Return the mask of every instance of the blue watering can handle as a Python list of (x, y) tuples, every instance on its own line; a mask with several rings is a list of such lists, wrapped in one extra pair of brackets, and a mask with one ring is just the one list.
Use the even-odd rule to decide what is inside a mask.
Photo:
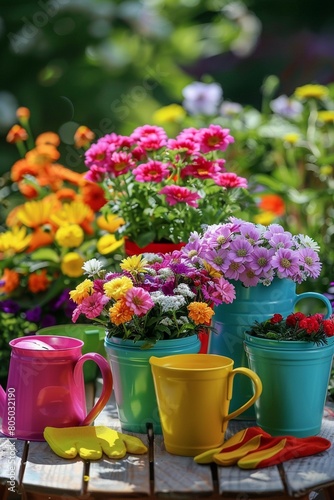
[(333, 312), (332, 306), (331, 303), (327, 297), (322, 294), (315, 292), (305, 292), (296, 296), (295, 302), (295, 306), (300, 300), (308, 298), (315, 298), (322, 301), (326, 306), (327, 308), (327, 313), (325, 316), (326, 319), (330, 317)]

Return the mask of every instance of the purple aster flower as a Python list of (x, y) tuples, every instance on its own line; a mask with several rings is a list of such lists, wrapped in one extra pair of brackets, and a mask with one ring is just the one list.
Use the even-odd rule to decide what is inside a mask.
[(278, 114), (286, 118), (298, 118), (301, 114), (303, 110), (303, 105), (298, 101), (290, 98), (285, 95), (282, 95), (270, 102), (270, 106), (273, 111)]
[(316, 278), (319, 276), (321, 269), (321, 265), (318, 254), (314, 250), (310, 248), (303, 248), (299, 250), (299, 256), (301, 265), (303, 266), (305, 270), (312, 278)]
[(299, 256), (298, 252), (291, 250), (287, 248), (279, 248), (275, 254), (272, 259), (272, 266), (277, 269), (277, 271), (281, 277), (292, 278), (300, 272), (299, 267)]
[(262, 247), (255, 247), (252, 255), (252, 259), (250, 262), (250, 267), (255, 274), (256, 275), (263, 275), (270, 271), (272, 265), (271, 262), (271, 258), (274, 252)]
[(223, 95), (222, 87), (216, 83), (193, 82), (185, 87), (182, 92), (184, 97), (183, 106), (191, 115), (202, 114), (207, 116), (216, 114), (218, 107)]
[(225, 276), (230, 279), (236, 280), (240, 280), (240, 275), (245, 271), (245, 267), (241, 262), (231, 261), (228, 268), (225, 273)]
[(17, 314), (19, 312), (20, 308), (20, 307), (14, 300), (10, 299), (5, 299), (7, 300), (0, 301), (0, 311), (7, 313)]
[(259, 282), (260, 281), (258, 276), (257, 276), (252, 268), (245, 268), (243, 272), (241, 273), (239, 278), (242, 283), (247, 287), (251, 287), (256, 286)]
[(253, 248), (251, 244), (245, 239), (241, 237), (237, 237), (236, 239), (231, 242), (230, 249), (230, 257), (232, 261), (240, 263), (250, 262), (252, 259), (252, 254)]
[(38, 306), (34, 308), (26, 311), (25, 314), (27, 320), (31, 322), (38, 323), (40, 322), (42, 313), (42, 308), (39, 306)]

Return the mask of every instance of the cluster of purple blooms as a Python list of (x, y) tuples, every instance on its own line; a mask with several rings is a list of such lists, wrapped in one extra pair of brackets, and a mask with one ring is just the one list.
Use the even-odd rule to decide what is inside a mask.
[(275, 277), (282, 278), (287, 278), (299, 284), (309, 277), (316, 278), (320, 275), (321, 267), (318, 254), (319, 250), (318, 244), (309, 237), (301, 234), (293, 235), (278, 224), (272, 224), (267, 227), (231, 217), (227, 223), (209, 226), (202, 234), (195, 232), (191, 234), (188, 244), (181, 250), (192, 263), (205, 261), (228, 280), (240, 281), (247, 287), (255, 286), (259, 283), (269, 285)]

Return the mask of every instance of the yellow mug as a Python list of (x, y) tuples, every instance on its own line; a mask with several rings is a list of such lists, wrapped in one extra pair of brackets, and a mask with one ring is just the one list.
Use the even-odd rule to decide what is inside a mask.
[[(218, 447), (223, 444), (228, 421), (236, 417), (249, 408), (259, 397), (262, 391), (262, 382), (255, 372), (245, 367), (233, 368), (234, 361), (228, 357), (212, 354), (178, 354), (159, 358), (152, 355), (149, 360), (151, 367), (161, 423), (165, 447), (168, 452), (176, 455), (189, 456), (195, 456), (207, 450)], [(247, 376), (252, 380), (254, 393), (252, 397), (242, 406), (233, 412), (229, 414), (229, 406), (233, 391), (233, 379), (236, 374), (242, 374)]]

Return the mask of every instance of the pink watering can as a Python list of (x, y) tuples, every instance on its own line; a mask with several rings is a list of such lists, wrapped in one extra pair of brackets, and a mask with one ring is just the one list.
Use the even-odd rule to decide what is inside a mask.
[[(9, 342), (12, 349), (6, 393), (0, 385), (0, 418), (2, 418), (2, 433), (7, 436), (25, 440), (42, 441), (44, 428), (48, 426), (57, 427), (64, 427), (90, 425), (105, 406), (112, 392), (112, 377), (110, 368), (106, 359), (98, 353), (89, 353), (82, 355), (83, 342), (79, 339), (59, 336), (43, 336), (35, 335), (15, 339)], [(103, 381), (102, 393), (95, 405), (87, 415), (83, 371), (83, 363), (88, 360), (92, 360), (96, 362), (100, 369)]]

